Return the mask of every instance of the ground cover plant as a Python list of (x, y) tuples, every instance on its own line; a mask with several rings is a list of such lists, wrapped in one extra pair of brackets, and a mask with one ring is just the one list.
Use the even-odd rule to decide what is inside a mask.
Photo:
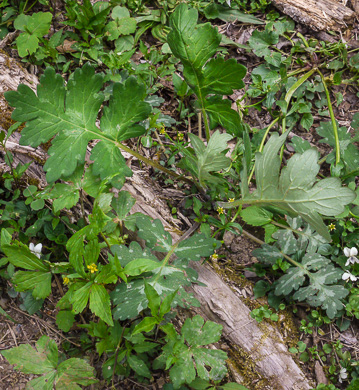
[[(62, 8), (54, 2), (2, 1), (0, 38), (16, 33), (11, 47), (24, 65), (37, 66), (40, 77), (36, 92), (25, 84), (4, 94), (7, 104), (13, 109), (11, 126), (0, 132), (0, 143), (4, 163), (0, 191), (0, 274), (3, 291), (30, 316), (45, 312), (50, 301), (55, 305), (57, 333), (64, 335), (59, 343), (47, 335), (11, 348), (1, 346), (1, 355), (21, 373), (37, 375), (26, 382), (26, 389), (74, 389), (92, 385), (107, 389), (122, 385), (148, 388), (161, 375), (164, 389), (256, 389), (254, 381), (234, 382), (227, 370), (228, 353), (217, 347), (223, 326), (196, 315), (181, 321), (177, 315), (201, 304), (187, 288), (200, 283), (193, 263), (207, 261), (219, 268), (225, 267), (231, 251), (226, 245), (228, 235), (252, 238), (256, 246), (246, 270), (254, 279), (253, 296), (261, 302), (253, 305), (251, 316), (259, 322), (278, 323), (284, 311), (302, 316), (297, 322), (302, 334), (288, 350), (306, 366), (311, 380), (310, 368), (318, 361), (327, 383), (317, 383), (317, 389), (355, 389), (359, 387), (358, 340), (348, 344), (345, 332), (358, 326), (359, 313), (358, 204), (357, 193), (359, 112), (339, 124), (340, 105), (345, 101), (342, 86), (353, 88), (353, 100), (358, 102), (358, 55), (341, 40), (331, 44), (298, 32), (294, 22), (273, 10), (268, 1), (158, 1), (155, 7), (146, 1), (91, 2), (67, 0)], [(152, 180), (183, 193), (181, 201), (167, 200), (174, 218), (192, 220), (194, 230), (175, 241), (160, 220), (132, 210), (137, 201), (123, 187), (137, 167), (151, 172)], [(21, 145), (35, 147), (43, 145), (49, 157), (41, 164), (46, 175), (46, 188), (25, 178), (30, 164), (14, 164), (15, 157), (6, 142), (18, 130)], [(238, 22), (256, 27), (244, 45), (220, 33), (214, 22)], [(0, 315), (10, 323), (15, 321), (9, 309), (0, 307)], [(256, 59), (248, 65), (242, 57)]]

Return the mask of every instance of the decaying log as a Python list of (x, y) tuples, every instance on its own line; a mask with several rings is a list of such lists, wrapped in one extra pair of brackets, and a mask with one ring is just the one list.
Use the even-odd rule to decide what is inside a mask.
[(294, 20), (311, 28), (316, 31), (323, 30), (339, 30), (346, 26), (347, 24), (352, 22), (356, 13), (336, 0), (272, 0), (273, 5), (279, 9), (280, 11), (289, 16)]
[[(259, 390), (307, 390), (312, 387), (301, 370), (296, 364), (288, 351), (278, 330), (266, 324), (259, 325), (249, 315), (250, 311), (240, 298), (215, 272), (210, 266), (192, 263), (199, 275), (199, 280), (207, 285), (207, 287), (193, 286), (192, 291), (203, 306), (195, 310), (205, 318), (215, 321), (223, 325), (223, 336), (234, 349), (244, 351), (260, 378), (266, 379)], [(134, 176), (125, 184), (124, 189), (130, 192), (137, 200), (132, 212), (141, 212), (161, 220), (165, 227), (171, 234), (174, 240), (178, 240), (181, 236), (177, 221), (172, 217), (165, 200), (168, 195), (159, 185), (146, 176), (144, 172), (134, 169)], [(45, 176), (38, 158), (43, 162), (46, 158), (46, 154), (41, 148), (35, 149), (18, 145), (18, 138), (14, 134), (7, 145), (15, 154), (15, 160), (19, 161), (25, 157), (29, 160), (36, 159), (32, 165), (37, 168), (30, 172), (30, 175), (36, 175), (40, 186), (46, 185)], [(37, 83), (37, 80), (12, 62), (10, 67), (3, 68), (0, 88), (3, 91), (17, 88), (16, 83), (23, 82), (34, 88)], [(232, 376), (239, 382), (246, 375), (236, 368), (235, 361), (230, 361), (229, 365), (232, 371), (239, 371)], [(7, 110), (4, 114), (9, 114), (9, 109), (1, 94), (0, 99), (0, 106)], [(11, 59), (4, 58), (4, 54), (0, 53), (0, 64)], [(259, 389), (256, 385), (246, 385), (250, 388)], [(0, 128), (4, 126), (0, 122)]]

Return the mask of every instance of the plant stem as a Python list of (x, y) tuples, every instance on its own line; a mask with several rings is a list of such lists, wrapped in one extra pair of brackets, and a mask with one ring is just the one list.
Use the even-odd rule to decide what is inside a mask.
[(202, 112), (203, 120), (205, 127), (206, 138), (207, 142), (209, 142), (210, 136), (210, 130), (208, 120), (208, 118), (204, 108), (202, 106)]
[(329, 91), (323, 75), (319, 69), (316, 70), (319, 74), (321, 78), (325, 91), (327, 99), (328, 104), (328, 108), (333, 128), (334, 136), (335, 140), (335, 144), (336, 166), (340, 161), (340, 146), (338, 132), (337, 125), (333, 109), (331, 102)]

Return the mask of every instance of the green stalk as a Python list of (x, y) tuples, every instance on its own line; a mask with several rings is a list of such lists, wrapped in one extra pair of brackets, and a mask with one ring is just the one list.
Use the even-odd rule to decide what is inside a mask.
[(336, 120), (334, 114), (333, 108), (331, 102), (329, 91), (323, 75), (319, 69), (316, 70), (319, 74), (321, 78), (325, 91), (328, 103), (328, 108), (333, 128), (334, 135), (335, 141), (335, 146), (336, 152), (335, 150), (336, 160), (336, 166), (340, 161), (340, 146), (338, 132)]
[(205, 127), (206, 139), (208, 143), (210, 139), (210, 130), (208, 120), (208, 118), (205, 110), (203, 106), (202, 108), (202, 112), (203, 120)]

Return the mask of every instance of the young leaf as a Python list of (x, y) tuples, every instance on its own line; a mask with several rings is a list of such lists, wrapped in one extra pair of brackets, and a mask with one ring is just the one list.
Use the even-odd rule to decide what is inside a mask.
[(193, 134), (189, 135), (193, 148), (195, 152), (195, 156), (186, 149), (182, 148), (181, 149), (185, 157), (182, 162), (191, 173), (198, 178), (201, 185), (220, 183), (220, 179), (217, 177), (212, 175), (211, 172), (218, 172), (223, 169), (226, 169), (230, 166), (231, 160), (225, 156), (224, 152), (228, 147), (227, 142), (233, 138), (230, 135), (216, 131), (210, 139), (206, 147), (204, 143), (200, 138)]

